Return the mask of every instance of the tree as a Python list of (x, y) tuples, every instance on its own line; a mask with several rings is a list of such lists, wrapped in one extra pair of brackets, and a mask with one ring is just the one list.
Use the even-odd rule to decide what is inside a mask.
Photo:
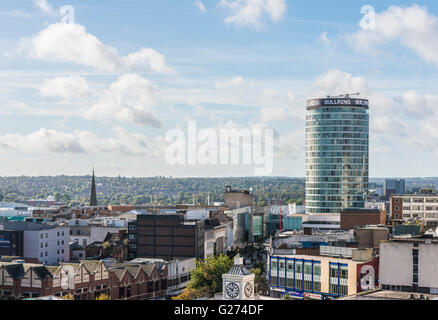
[(258, 293), (267, 294), (267, 293), (269, 290), (269, 286), (268, 282), (264, 276), (263, 278), (263, 270), (260, 268), (256, 268), (249, 271), (254, 274), (255, 274), (255, 280), (254, 278), (255, 283)]
[(175, 297), (172, 297), (172, 300), (192, 300), (204, 297), (209, 294), (208, 293), (204, 291), (206, 290), (196, 289), (189, 286), (186, 288), (185, 288), (181, 294)]
[(289, 293), (287, 293), (281, 298), (284, 300), (293, 300)]
[(3, 290), (0, 289), (0, 300), (7, 300), (7, 298), (8, 297), (4, 296)]
[(108, 295), (104, 293), (105, 294), (101, 294), (98, 298), (97, 296), (96, 300), (111, 300), (111, 299)]
[(196, 268), (192, 273), (190, 282), (188, 286), (191, 288), (199, 290), (203, 290), (207, 293), (209, 297), (213, 297), (214, 294), (222, 292), (222, 275), (228, 272), (233, 265), (233, 260), (229, 257), (222, 254), (219, 256), (213, 256), (203, 260), (198, 260), (196, 263)]

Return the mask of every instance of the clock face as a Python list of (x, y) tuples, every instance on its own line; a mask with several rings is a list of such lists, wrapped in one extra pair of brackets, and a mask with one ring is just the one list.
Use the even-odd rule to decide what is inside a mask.
[(237, 297), (238, 297), (239, 293), (239, 287), (236, 283), (232, 282), (233, 283), (228, 283), (226, 287), (226, 292), (229, 297), (233, 299)]
[(251, 298), (253, 294), (253, 287), (252, 283), (248, 282), (248, 284), (247, 282), (244, 288), (245, 294), (245, 295), (247, 298)]

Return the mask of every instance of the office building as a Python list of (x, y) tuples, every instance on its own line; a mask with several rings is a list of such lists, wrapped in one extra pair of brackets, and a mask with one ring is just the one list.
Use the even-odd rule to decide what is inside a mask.
[(0, 230), (0, 256), (13, 256), (22, 257), (24, 254), (24, 235), (23, 231), (14, 231)]
[(33, 258), (38, 259), (43, 265), (69, 261), (70, 257), (69, 244), (69, 227), (53, 226), (42, 223), (28, 222), (15, 222), (5, 221), (2, 225), (3, 231), (19, 231), (23, 232), (23, 256), (27, 258)]
[(204, 249), (205, 221), (201, 220), (195, 221), (185, 221), (183, 213), (176, 213), (174, 214), (144, 214), (138, 215), (136, 221), (128, 223), (129, 241), (129, 258), (161, 258), (171, 260), (178, 258), (204, 258)]
[(269, 283), (271, 291), (274, 296), (281, 296), (288, 294), (295, 299), (305, 299), (324, 300), (337, 298), (343, 296), (352, 295), (365, 290), (373, 289), (377, 286), (378, 282), (379, 259), (374, 257), (371, 249), (362, 249), (342, 247), (320, 246), (320, 255), (270, 255), (268, 264), (269, 268)]
[(339, 214), (341, 209), (350, 208), (363, 208), (369, 185), (369, 129), (368, 100), (351, 98), (347, 95), (322, 99), (315, 99), (307, 101), (306, 131), (306, 213), (313, 215), (322, 214)]
[(383, 290), (424, 293), (425, 294), (438, 294), (438, 279), (437, 275), (438, 255), (438, 239), (431, 236), (422, 236), (417, 237), (394, 239), (380, 243), (380, 281)]
[(418, 220), (423, 222), (425, 227), (435, 229), (438, 225), (438, 194), (416, 194), (414, 195), (392, 195), (390, 198), (390, 215), (393, 220), (400, 220), (409, 221)]
[(385, 182), (385, 188), (384, 186), (385, 195), (388, 200), (390, 196), (395, 194), (398, 195), (402, 195), (406, 193), (405, 180), (403, 179), (386, 179)]

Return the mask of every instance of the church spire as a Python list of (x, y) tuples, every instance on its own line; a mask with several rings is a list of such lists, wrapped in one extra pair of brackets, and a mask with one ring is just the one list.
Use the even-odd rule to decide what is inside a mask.
[(90, 205), (91, 206), (97, 206), (97, 200), (96, 191), (95, 178), (94, 169), (93, 167), (92, 183), (91, 188)]

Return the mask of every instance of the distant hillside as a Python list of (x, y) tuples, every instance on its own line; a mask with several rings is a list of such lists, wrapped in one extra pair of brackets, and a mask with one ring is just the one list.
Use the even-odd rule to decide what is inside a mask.
[[(118, 204), (145, 204), (149, 203), (172, 204), (192, 203), (194, 195), (196, 203), (207, 204), (207, 194), (210, 193), (210, 201), (222, 201), (226, 185), (230, 185), (235, 189), (247, 189), (252, 188), (255, 196), (255, 203), (260, 204), (267, 204), (271, 193), (271, 199), (280, 199), (285, 203), (303, 202), (305, 189), (305, 179), (301, 178), (252, 177), (244, 178), (168, 178), (164, 177), (142, 178), (107, 177), (96, 177), (97, 188), (99, 205)], [(0, 201), (18, 202), (30, 199), (45, 199), (49, 196), (53, 195), (57, 201), (62, 201), (72, 205), (89, 202), (91, 183), (91, 176), (24, 177), (0, 177)]]

